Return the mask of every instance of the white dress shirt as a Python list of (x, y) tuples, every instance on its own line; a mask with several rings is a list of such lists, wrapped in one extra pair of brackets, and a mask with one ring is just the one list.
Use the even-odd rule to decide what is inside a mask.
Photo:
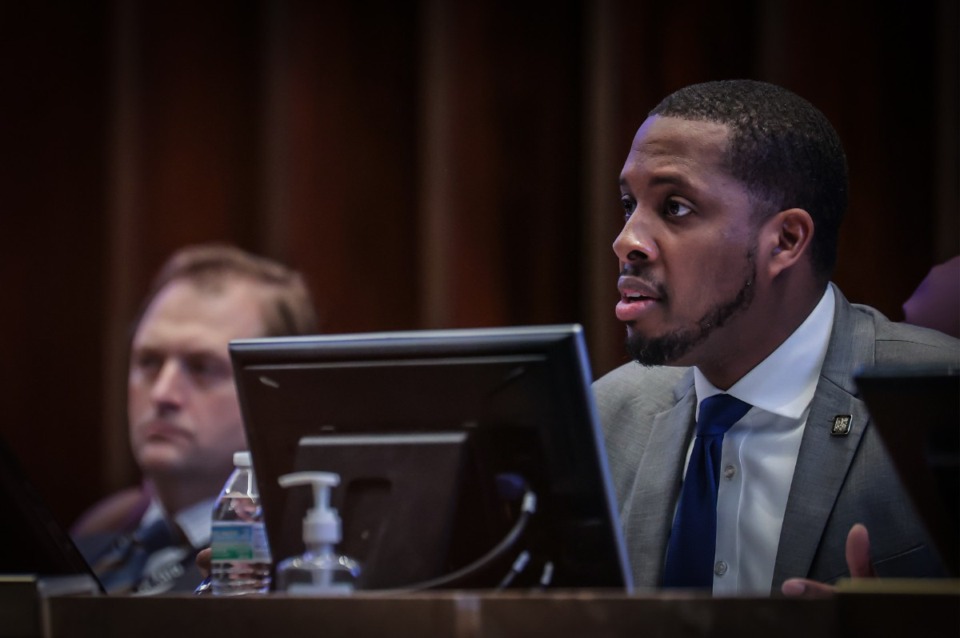
[[(173, 521), (183, 534), (194, 549), (201, 549), (209, 545), (211, 535), (212, 513), (214, 504), (216, 499), (212, 498), (197, 503), (179, 512), (174, 516)], [(164, 518), (169, 519), (162, 506), (157, 499), (153, 498), (147, 510), (142, 517), (139, 528), (146, 528), (155, 521)]]
[[(191, 547), (183, 545), (173, 545), (155, 550), (147, 559), (134, 595), (143, 596), (165, 593), (174, 587), (177, 579), (186, 573), (186, 563), (194, 552), (210, 544), (212, 511), (215, 499), (209, 499), (193, 505), (179, 512), (173, 517), (173, 521), (189, 542)], [(161, 504), (154, 498), (141, 520), (140, 529), (144, 529), (156, 521), (164, 518), (169, 521)]]
[[(713, 590), (714, 595), (769, 595), (783, 518), (803, 433), (832, 331), (835, 303), (832, 287), (828, 286), (819, 303), (807, 318), (784, 343), (730, 388), (727, 393), (754, 407), (724, 435), (717, 509), (717, 532)], [(695, 367), (695, 388), (699, 406), (704, 398), (720, 393)]]

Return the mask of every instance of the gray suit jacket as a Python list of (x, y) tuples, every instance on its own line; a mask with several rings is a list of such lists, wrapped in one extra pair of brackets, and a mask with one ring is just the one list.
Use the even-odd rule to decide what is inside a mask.
[[(908, 499), (857, 392), (852, 374), (862, 366), (877, 364), (901, 364), (960, 365), (960, 341), (934, 331), (892, 322), (872, 308), (851, 304), (834, 288), (837, 303), (832, 334), (803, 437), (783, 522), (771, 590), (776, 593), (785, 579), (798, 576), (831, 582), (848, 574), (844, 555), (845, 539), (853, 523), (864, 523), (870, 532), (872, 557), (880, 576), (942, 576), (945, 571)], [(593, 384), (605, 436), (610, 470), (621, 513), (624, 534), (637, 588), (659, 586), (666, 546), (681, 485), (684, 459), (693, 430), (696, 399), (691, 368), (646, 367), (631, 362), (609, 373)], [(846, 437), (829, 434), (836, 415), (852, 415), (852, 429)]]

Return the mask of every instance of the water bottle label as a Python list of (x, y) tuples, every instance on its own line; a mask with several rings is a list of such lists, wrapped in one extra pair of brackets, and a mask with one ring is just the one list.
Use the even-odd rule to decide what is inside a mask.
[(269, 562), (271, 558), (265, 530), (263, 523), (217, 522), (212, 525), (211, 536), (212, 561), (262, 561)]

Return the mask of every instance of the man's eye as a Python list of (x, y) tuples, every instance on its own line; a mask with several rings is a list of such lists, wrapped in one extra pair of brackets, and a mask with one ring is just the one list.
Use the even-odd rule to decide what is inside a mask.
[(626, 219), (628, 219), (636, 209), (636, 201), (631, 197), (624, 194), (621, 198), (621, 204), (624, 210), (624, 214)]
[(199, 357), (195, 358), (190, 358), (185, 361), (188, 372), (195, 378), (200, 381), (207, 382), (213, 382), (229, 376), (231, 372), (228, 364), (215, 358)]
[(668, 200), (665, 207), (665, 212), (668, 217), (683, 217), (691, 213), (692, 209), (688, 206), (676, 200)]
[(162, 367), (163, 359), (161, 356), (151, 353), (142, 353), (134, 357), (134, 365), (142, 371), (156, 373)]

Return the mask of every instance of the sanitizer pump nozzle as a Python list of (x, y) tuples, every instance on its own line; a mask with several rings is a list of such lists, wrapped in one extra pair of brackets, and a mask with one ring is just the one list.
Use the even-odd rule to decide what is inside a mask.
[(284, 488), (301, 485), (310, 485), (313, 489), (314, 506), (308, 510), (303, 520), (303, 540), (307, 548), (318, 552), (323, 547), (330, 550), (333, 545), (340, 542), (342, 535), (341, 520), (336, 510), (330, 508), (330, 489), (339, 485), (340, 479), (338, 474), (323, 472), (299, 472), (279, 477), (278, 482)]
[(278, 589), (295, 594), (342, 594), (351, 592), (360, 573), (360, 566), (350, 558), (336, 554), (334, 546), (342, 540), (341, 520), (336, 510), (330, 507), (330, 490), (340, 484), (340, 478), (338, 474), (323, 472), (299, 472), (280, 476), (278, 482), (284, 488), (303, 485), (312, 485), (314, 506), (308, 510), (303, 520), (303, 539), (306, 549), (306, 553), (282, 561), (277, 568)]

